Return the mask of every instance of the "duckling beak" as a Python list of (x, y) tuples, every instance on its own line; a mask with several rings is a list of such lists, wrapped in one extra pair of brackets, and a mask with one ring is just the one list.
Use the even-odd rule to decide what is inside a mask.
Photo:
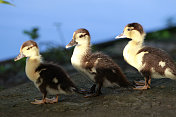
[(22, 53), (21, 53), (13, 60), (16, 61), (17, 61), (25, 57), (27, 57)]
[(124, 33), (123, 33), (119, 35), (114, 38), (118, 40), (124, 39), (128, 41), (131, 41), (133, 39), (126, 37), (128, 36), (124, 35)]
[(75, 40), (76, 39), (72, 39), (68, 45), (66, 45), (66, 48), (69, 48), (74, 46), (78, 44)]
[(126, 34), (125, 36), (124, 33), (121, 33), (121, 34), (115, 37), (115, 39), (120, 39), (127, 38)]

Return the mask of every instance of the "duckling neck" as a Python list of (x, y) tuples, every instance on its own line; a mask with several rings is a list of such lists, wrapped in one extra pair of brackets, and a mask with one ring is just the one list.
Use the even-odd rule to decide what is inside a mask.
[(124, 58), (127, 62), (128, 63), (133, 66), (135, 67), (136, 65), (136, 55), (139, 50), (143, 47), (143, 42), (136, 42), (132, 40), (133, 41), (128, 42), (128, 43), (125, 47), (123, 51), (123, 54)]
[(27, 77), (32, 81), (36, 81), (39, 77), (39, 72), (37, 72), (35, 71), (42, 61), (41, 57), (39, 54), (38, 56), (34, 56), (27, 58), (26, 63), (26, 68), (25, 69)]
[(71, 58), (71, 62), (74, 67), (81, 66), (82, 64), (83, 59), (85, 55), (87, 55), (91, 53), (90, 44), (91, 43), (86, 43), (88, 44), (77, 45), (74, 50), (73, 53), (72, 57)]

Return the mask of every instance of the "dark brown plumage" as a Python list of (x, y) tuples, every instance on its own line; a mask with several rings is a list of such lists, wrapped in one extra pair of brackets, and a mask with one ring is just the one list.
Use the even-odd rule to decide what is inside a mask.
[[(24, 43), (23, 44), (20, 49), (20, 53), (15, 59), (15, 61), (19, 60), (24, 57), (28, 57), (26, 61), (26, 66), (25, 68), (26, 74), (31, 81), (34, 82), (35, 86), (40, 90), (43, 95), (43, 99), (41, 100), (35, 100), (32, 104), (54, 103), (58, 102), (58, 95), (61, 94), (66, 94), (74, 92), (78, 92), (79, 94), (78, 90), (74, 84), (71, 80), (67, 73), (58, 65), (49, 63), (45, 63), (43, 62), (39, 53), (39, 49), (36, 42), (29, 40), (31, 41), (27, 41)], [(47, 94), (56, 95), (56, 98), (54, 99), (47, 99), (46, 96)]]
[(25, 47), (29, 46), (33, 45), (31, 46), (36, 46), (38, 49), (38, 47), (37, 43), (31, 40), (28, 40), (30, 41), (26, 41), (25, 44), (24, 42), (21, 48), (22, 49)]
[[(119, 86), (126, 87), (130, 87), (132, 86), (128, 80), (127, 80), (125, 75), (123, 73), (119, 66), (108, 56), (103, 54), (104, 53), (96, 53), (92, 54), (88, 53), (90, 54), (86, 54), (83, 59), (83, 68), (87, 69), (90, 73), (95, 74), (95, 82), (98, 83), (102, 83), (102, 85), (105, 79), (106, 79), (112, 83), (115, 83), (119, 85)], [(93, 73), (92, 68), (95, 68), (96, 72), (94, 72)], [(98, 63), (95, 65), (96, 60), (98, 60)]]
[(132, 30), (136, 30), (140, 32), (140, 34), (143, 34), (144, 32), (142, 25), (141, 25), (138, 23), (131, 23), (126, 26), (127, 27), (133, 27), (134, 29)]
[[(88, 97), (97, 96), (101, 94), (101, 87), (104, 86), (112, 86), (117, 85), (125, 87), (132, 87), (131, 83), (127, 80), (125, 76), (122, 72), (119, 66), (109, 57), (108, 56), (101, 53), (93, 53), (91, 52), (90, 41), (90, 35), (87, 29), (79, 29), (78, 30), (74, 32), (72, 40), (66, 47), (68, 48), (69, 47), (76, 46), (74, 50), (73, 54), (71, 58), (72, 65), (79, 71), (88, 76), (91, 80), (95, 82), (95, 83), (91, 88), (90, 92), (91, 94), (84, 97)], [(98, 86), (98, 87), (96, 91), (95, 90), (97, 84)]]
[[(55, 64), (47, 63), (41, 63), (35, 71), (38, 72), (39, 72), (40, 76), (36, 83), (41, 85), (38, 86), (41, 92), (45, 94), (47, 93), (46, 88), (47, 86), (53, 89), (58, 90), (58, 85), (60, 85), (61, 90), (65, 91), (67, 93), (72, 93), (73, 91), (77, 91), (77, 88), (76, 87), (67, 74), (61, 67)], [(54, 78), (56, 78), (58, 82), (53, 82)]]
[[(169, 68), (172, 70), (173, 70), (173, 74), (176, 75), (176, 64), (174, 64), (174, 62), (172, 58), (163, 50), (151, 47), (143, 47), (143, 48), (139, 50), (137, 54), (140, 54), (142, 52), (149, 52), (145, 54), (144, 54), (142, 63), (146, 65), (145, 66), (141, 71), (141, 73), (145, 76), (150, 76), (151, 74), (151, 68), (154, 68), (157, 73), (159, 73), (159, 74), (164, 76), (166, 74), (164, 74), (166, 69)], [(163, 66), (163, 67), (159, 65), (159, 63), (160, 61), (165, 62), (165, 66)]]
[(141, 82), (137, 82), (137, 85), (143, 85), (142, 87), (140, 86), (136, 87), (135, 89), (145, 90), (151, 88), (151, 78), (167, 78), (176, 79), (176, 65), (172, 58), (164, 51), (163, 50), (151, 47), (145, 47), (143, 44), (145, 36), (145, 33), (142, 26), (138, 23), (131, 23), (126, 25), (123, 31), (124, 32), (115, 38), (118, 39), (125, 38), (129, 38), (131, 39), (125, 47), (123, 51), (123, 54), (124, 58), (127, 62), (129, 64), (136, 68), (145, 78), (145, 84)]
[[(75, 38), (76, 34), (81, 33), (85, 33), (85, 34), (81, 36), (83, 36), (87, 35), (90, 36), (89, 31), (83, 28), (76, 30), (73, 36), (73, 39), (77, 38), (76, 37)], [(81, 38), (81, 37), (80, 36), (80, 38)]]

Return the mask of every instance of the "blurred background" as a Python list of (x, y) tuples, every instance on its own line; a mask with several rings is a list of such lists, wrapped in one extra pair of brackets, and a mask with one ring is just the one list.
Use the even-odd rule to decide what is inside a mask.
[(134, 22), (137, 22), (143, 25), (144, 29), (147, 33), (145, 44), (151, 46), (164, 49), (176, 60), (176, 8), (175, 10), (176, 0), (149, 0), (145, 1), (137, 0), (125, 0), (121, 1), (113, 0), (91, 0), (87, 1), (81, 0), (52, 0), (48, 1), (40, 0), (5, 0), (7, 1), (0, 0), (0, 90), (7, 88), (13, 87), (26, 82), (29, 82), (25, 74), (25, 58), (15, 63), (12, 59), (18, 55), (20, 47), (26, 40), (35, 40), (39, 45), (42, 55), (46, 61), (52, 61), (61, 65), (71, 74), (77, 72), (71, 67), (70, 60), (73, 48), (67, 50), (64, 48), (72, 38), (73, 32), (80, 28), (84, 28), (88, 29), (91, 35), (91, 39), (93, 51), (102, 51), (112, 57), (117, 62), (124, 72), (136, 72), (136, 70), (128, 65), (123, 59), (122, 53), (123, 49), (127, 42), (123, 41), (117, 41), (113, 38), (121, 33), (126, 24)]

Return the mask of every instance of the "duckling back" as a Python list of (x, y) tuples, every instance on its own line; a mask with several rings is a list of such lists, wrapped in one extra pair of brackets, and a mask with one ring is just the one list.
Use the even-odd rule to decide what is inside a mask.
[(176, 79), (176, 65), (172, 58), (163, 50), (151, 47), (145, 47), (140, 50), (139, 50), (137, 54), (140, 54), (142, 52), (146, 52), (146, 54), (144, 54), (142, 64), (143, 62), (144, 66), (142, 70), (140, 71), (145, 72), (145, 74), (152, 75), (153, 78), (165, 78), (165, 77), (167, 78)]
[(96, 82), (103, 82), (103, 86), (107, 87), (111, 86), (116, 85), (118, 84), (119, 86), (126, 87), (132, 87), (132, 84), (128, 81), (126, 77), (123, 73), (119, 66), (108, 56), (103, 54), (104, 53), (97, 52), (99, 53), (96, 53), (85, 56), (82, 63), (83, 63), (83, 68), (90, 72), (88, 73), (96, 75), (94, 77)]
[(69, 76), (67, 74), (59, 65), (48, 63), (43, 63), (38, 66), (38, 68), (34, 71), (39, 72), (40, 76), (36, 83), (40, 89), (42, 89), (46, 87), (46, 90), (52, 90), (50, 89), (56, 90), (56, 94), (58, 90), (59, 93), (67, 94), (65, 93), (72, 93), (72, 92), (77, 90), (76, 86), (75, 85), (71, 80)]

